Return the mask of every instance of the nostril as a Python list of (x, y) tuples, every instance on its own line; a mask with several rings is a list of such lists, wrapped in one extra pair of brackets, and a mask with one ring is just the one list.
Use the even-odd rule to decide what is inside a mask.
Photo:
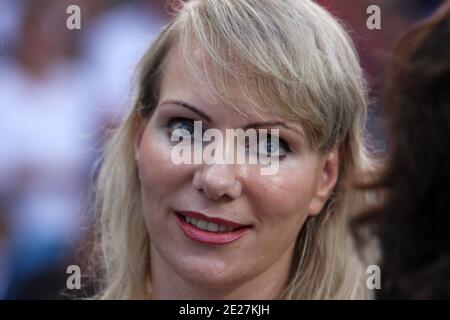
[(222, 198), (224, 195), (232, 199), (237, 198), (241, 193), (242, 188), (240, 182), (230, 170), (230, 167), (223, 165), (210, 165), (201, 167), (193, 175), (192, 185), (199, 191), (204, 193), (206, 197), (215, 200)]

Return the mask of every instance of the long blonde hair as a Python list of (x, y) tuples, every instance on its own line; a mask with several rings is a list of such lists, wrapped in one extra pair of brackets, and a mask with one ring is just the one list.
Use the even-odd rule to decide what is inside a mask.
[[(303, 124), (314, 151), (325, 153), (335, 146), (340, 146), (340, 168), (338, 181), (334, 191), (323, 210), (318, 216), (308, 218), (298, 236), (289, 282), (280, 298), (285, 299), (348, 299), (365, 297), (364, 269), (353, 249), (353, 244), (347, 228), (349, 213), (358, 211), (367, 201), (367, 195), (348, 186), (348, 179), (357, 172), (363, 172), (371, 166), (365, 147), (364, 130), (367, 106), (366, 85), (355, 50), (349, 37), (339, 23), (325, 10), (311, 0), (194, 0), (184, 4), (158, 36), (142, 59), (139, 67), (138, 88), (136, 100), (126, 119), (116, 130), (107, 145), (100, 173), (97, 180), (96, 201), (98, 213), (98, 240), (95, 254), (102, 272), (100, 299), (140, 299), (151, 297), (150, 260), (150, 239), (146, 230), (141, 205), (140, 186), (132, 143), (137, 117), (149, 118), (157, 104), (161, 77), (169, 50), (175, 46), (179, 47), (184, 64), (201, 77), (212, 93), (240, 112), (245, 111), (234, 102), (229, 85), (230, 77), (239, 84), (240, 96), (249, 101), (247, 108), (269, 110), (275, 114)], [(212, 71), (191, 62), (191, 54), (195, 48), (200, 48), (213, 67)]]

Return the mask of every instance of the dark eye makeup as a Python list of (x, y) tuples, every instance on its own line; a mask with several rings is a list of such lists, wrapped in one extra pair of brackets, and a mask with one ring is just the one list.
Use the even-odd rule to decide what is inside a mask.
[[(276, 152), (279, 152), (278, 157), (283, 160), (288, 154), (292, 152), (288, 144), (285, 140), (278, 136), (274, 139), (275, 144), (272, 143), (272, 135), (268, 133), (264, 140), (260, 140), (259, 135), (257, 143), (258, 149), (257, 153), (261, 156), (270, 157)], [(181, 117), (171, 117), (167, 122), (165, 126), (167, 129), (169, 138), (174, 136), (178, 137), (185, 136), (190, 136), (194, 135), (194, 120), (189, 118)], [(261, 148), (260, 145), (261, 143), (265, 143), (266, 147), (261, 155), (259, 152)], [(206, 129), (202, 128), (202, 136), (205, 130)], [(246, 140), (246, 148), (248, 146)]]

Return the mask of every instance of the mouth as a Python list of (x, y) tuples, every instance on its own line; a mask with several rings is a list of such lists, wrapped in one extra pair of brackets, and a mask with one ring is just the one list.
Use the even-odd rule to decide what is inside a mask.
[(218, 218), (211, 218), (197, 212), (177, 211), (175, 213), (178, 222), (181, 228), (188, 237), (198, 242), (209, 244), (226, 244), (235, 241), (244, 236), (251, 226), (241, 224), (231, 221)]

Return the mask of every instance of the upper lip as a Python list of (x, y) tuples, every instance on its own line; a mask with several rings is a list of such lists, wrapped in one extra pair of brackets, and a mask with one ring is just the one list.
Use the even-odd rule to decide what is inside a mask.
[(203, 220), (225, 226), (235, 228), (247, 227), (250, 225), (246, 225), (238, 223), (233, 221), (215, 217), (209, 217), (199, 212), (191, 211), (182, 211), (176, 210), (175, 213), (186, 216), (192, 217), (194, 218)]

